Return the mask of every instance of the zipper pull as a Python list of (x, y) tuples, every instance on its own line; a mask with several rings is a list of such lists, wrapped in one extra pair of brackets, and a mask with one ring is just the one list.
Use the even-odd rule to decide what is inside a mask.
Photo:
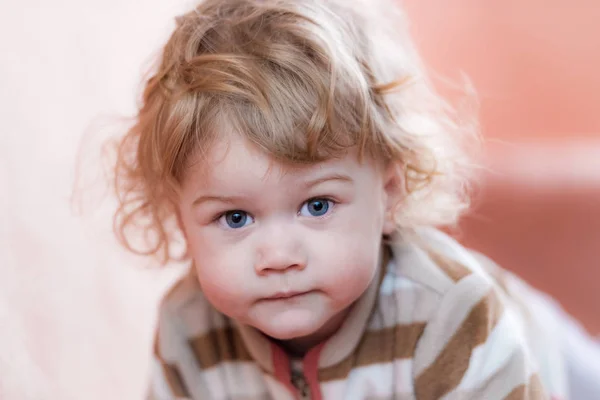
[(291, 371), (291, 382), (296, 389), (298, 390), (301, 400), (310, 400), (311, 396), (310, 395), (310, 387), (303, 374), (301, 371)]

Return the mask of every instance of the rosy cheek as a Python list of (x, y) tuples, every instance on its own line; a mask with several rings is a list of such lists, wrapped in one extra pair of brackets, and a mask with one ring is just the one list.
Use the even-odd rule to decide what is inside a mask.
[(361, 251), (357, 251), (351, 253), (343, 250), (348, 248), (361, 249), (356, 246), (352, 247), (338, 246), (337, 254), (331, 254), (327, 260), (323, 260), (323, 265), (329, 266), (321, 272), (321, 283), (325, 285), (327, 290), (339, 297), (353, 296), (356, 292), (360, 292), (366, 288), (373, 277), (376, 263), (373, 252), (368, 249), (363, 247)]
[(206, 256), (205, 254), (200, 257), (196, 258), (197, 275), (202, 285), (208, 290), (209, 288), (226, 292), (233, 291), (232, 286), (235, 286), (236, 274), (228, 267), (229, 263), (221, 257), (218, 258)]
[(223, 280), (212, 277), (203, 276), (199, 275), (200, 284), (205, 295), (213, 304), (218, 304), (226, 306), (231, 303), (235, 303), (235, 297), (233, 291), (227, 286), (223, 285)]
[(219, 264), (214, 262), (210, 263), (211, 260), (204, 259), (207, 267), (198, 267), (197, 275), (201, 287), (204, 294), (210, 303), (219, 311), (233, 318), (238, 318), (240, 313), (244, 311), (246, 307), (246, 298), (240, 294), (244, 293), (240, 289), (240, 283), (233, 272), (227, 270)]
[(213, 238), (205, 237), (197, 237), (192, 253), (196, 266), (198, 278), (205, 292), (213, 292), (212, 297), (218, 297), (222, 296), (224, 300), (232, 299), (236, 293), (239, 297), (240, 287), (244, 287), (244, 277), (248, 275), (243, 272), (247, 267), (247, 263), (243, 261), (248, 258), (242, 254), (244, 248), (238, 248), (238, 246), (225, 245), (217, 241)]

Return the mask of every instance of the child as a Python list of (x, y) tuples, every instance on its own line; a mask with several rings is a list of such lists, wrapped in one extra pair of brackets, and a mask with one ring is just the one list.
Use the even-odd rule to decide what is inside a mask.
[(183, 232), (191, 270), (164, 298), (160, 311), (150, 394), (151, 399), (566, 399), (567, 385), (555, 314), (547, 300), (479, 254), (468, 251), (433, 227), (452, 224), (467, 207), (468, 160), (463, 148), (477, 138), (453, 122), (429, 85), (406, 33), (403, 17), (391, 5), (328, 0), (208, 0), (178, 19), (176, 28), (165, 47), (157, 72), (147, 81), (136, 123), (121, 142), (116, 176), (121, 205), (115, 219), (125, 245), (136, 251), (125, 232), (141, 220), (153, 244), (146, 252), (168, 261), (175, 258), (176, 232)]

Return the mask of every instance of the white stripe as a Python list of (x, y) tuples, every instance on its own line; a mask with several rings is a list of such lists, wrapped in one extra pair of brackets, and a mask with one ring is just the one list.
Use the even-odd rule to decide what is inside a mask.
[(380, 295), (392, 295), (400, 290), (409, 290), (420, 287), (417, 283), (413, 281), (402, 276), (399, 276), (392, 271), (389, 271), (386, 275), (382, 281), (380, 288)]
[(291, 391), (275, 378), (269, 374), (264, 374), (264, 380), (270, 396), (264, 396), (267, 398), (279, 400), (279, 399), (284, 400), (295, 400), (295, 398)]
[[(538, 364), (538, 373), (542, 381), (551, 394), (559, 398), (568, 398), (567, 391), (568, 385), (566, 368), (564, 356), (561, 352), (561, 335), (559, 334), (569, 323), (568, 319), (560, 316), (559, 309), (551, 298), (535, 290), (514, 276), (510, 275), (509, 286), (520, 295), (514, 303), (524, 330), (527, 334), (529, 346)], [(598, 372), (595, 376), (600, 376), (600, 358), (598, 358)], [(527, 307), (527, 311), (523, 311), (519, 307), (519, 303)], [(595, 359), (589, 353), (588, 359)], [(571, 355), (572, 351), (566, 354)]]
[(394, 394), (408, 394), (413, 392), (412, 367), (412, 360), (408, 359), (396, 360), (392, 363), (377, 364), (359, 367), (352, 370), (346, 380), (339, 380), (327, 382), (322, 385), (322, 393), (324, 399), (362, 400), (366, 398), (387, 398)]
[(482, 279), (478, 274), (473, 274), (464, 278), (456, 284), (446, 295), (442, 300), (434, 318), (428, 324), (417, 346), (415, 357), (415, 376), (419, 375), (428, 367), (433, 363), (442, 350), (446, 347), (447, 343), (455, 332), (460, 328), (466, 318), (476, 305), (485, 297), (492, 287), (490, 283)]
[(430, 258), (425, 252), (414, 244), (401, 242), (393, 246), (393, 254), (395, 261), (396, 269), (396, 273), (426, 286), (436, 293), (443, 293), (454, 283)]
[(491, 377), (510, 360), (512, 354), (516, 351), (522, 351), (528, 347), (522, 331), (514, 313), (510, 310), (506, 310), (488, 337), (487, 341), (474, 349), (471, 355), (469, 366), (459, 386), (460, 389), (469, 390), (476, 389), (482, 382)]
[(150, 368), (151, 377), (149, 382), (148, 397), (153, 400), (171, 400), (174, 398), (174, 394), (172, 393), (164, 375), (162, 366), (160, 362), (156, 357), (152, 357)]
[(430, 289), (413, 282), (404, 277), (392, 277), (388, 278), (388, 290), (390, 286), (401, 287), (405, 287), (402, 289), (397, 288), (395, 292), (386, 294), (380, 293), (377, 305), (377, 309), (373, 312), (367, 329), (370, 331), (379, 330), (392, 327), (399, 324), (408, 325), (418, 322), (425, 322), (429, 320), (439, 305), (441, 297), (432, 292)]
[[(250, 397), (262, 398), (267, 397), (267, 388), (264, 382), (262, 372), (254, 362), (243, 362), (237, 361), (235, 362), (223, 362), (215, 366), (201, 371), (202, 378), (202, 385), (196, 385), (194, 392), (195, 398), (203, 398), (207, 393), (211, 394), (211, 399), (225, 399), (238, 396), (243, 397)], [(194, 381), (198, 381), (197, 377)]]
[(458, 262), (473, 272), (481, 276), (481, 278), (491, 283), (493, 280), (485, 270), (476, 256), (451, 237), (439, 230), (431, 228), (423, 228), (422, 231), (423, 235), (427, 237), (428, 241), (435, 249), (451, 259)]

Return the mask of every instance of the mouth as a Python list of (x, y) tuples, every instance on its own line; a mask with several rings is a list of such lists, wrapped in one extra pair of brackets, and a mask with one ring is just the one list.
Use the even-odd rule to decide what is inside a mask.
[(265, 299), (263, 300), (283, 300), (290, 299), (302, 296), (311, 292), (312, 291), (303, 291), (305, 292), (297, 291), (287, 291), (283, 292), (278, 292), (271, 296), (263, 298)]

